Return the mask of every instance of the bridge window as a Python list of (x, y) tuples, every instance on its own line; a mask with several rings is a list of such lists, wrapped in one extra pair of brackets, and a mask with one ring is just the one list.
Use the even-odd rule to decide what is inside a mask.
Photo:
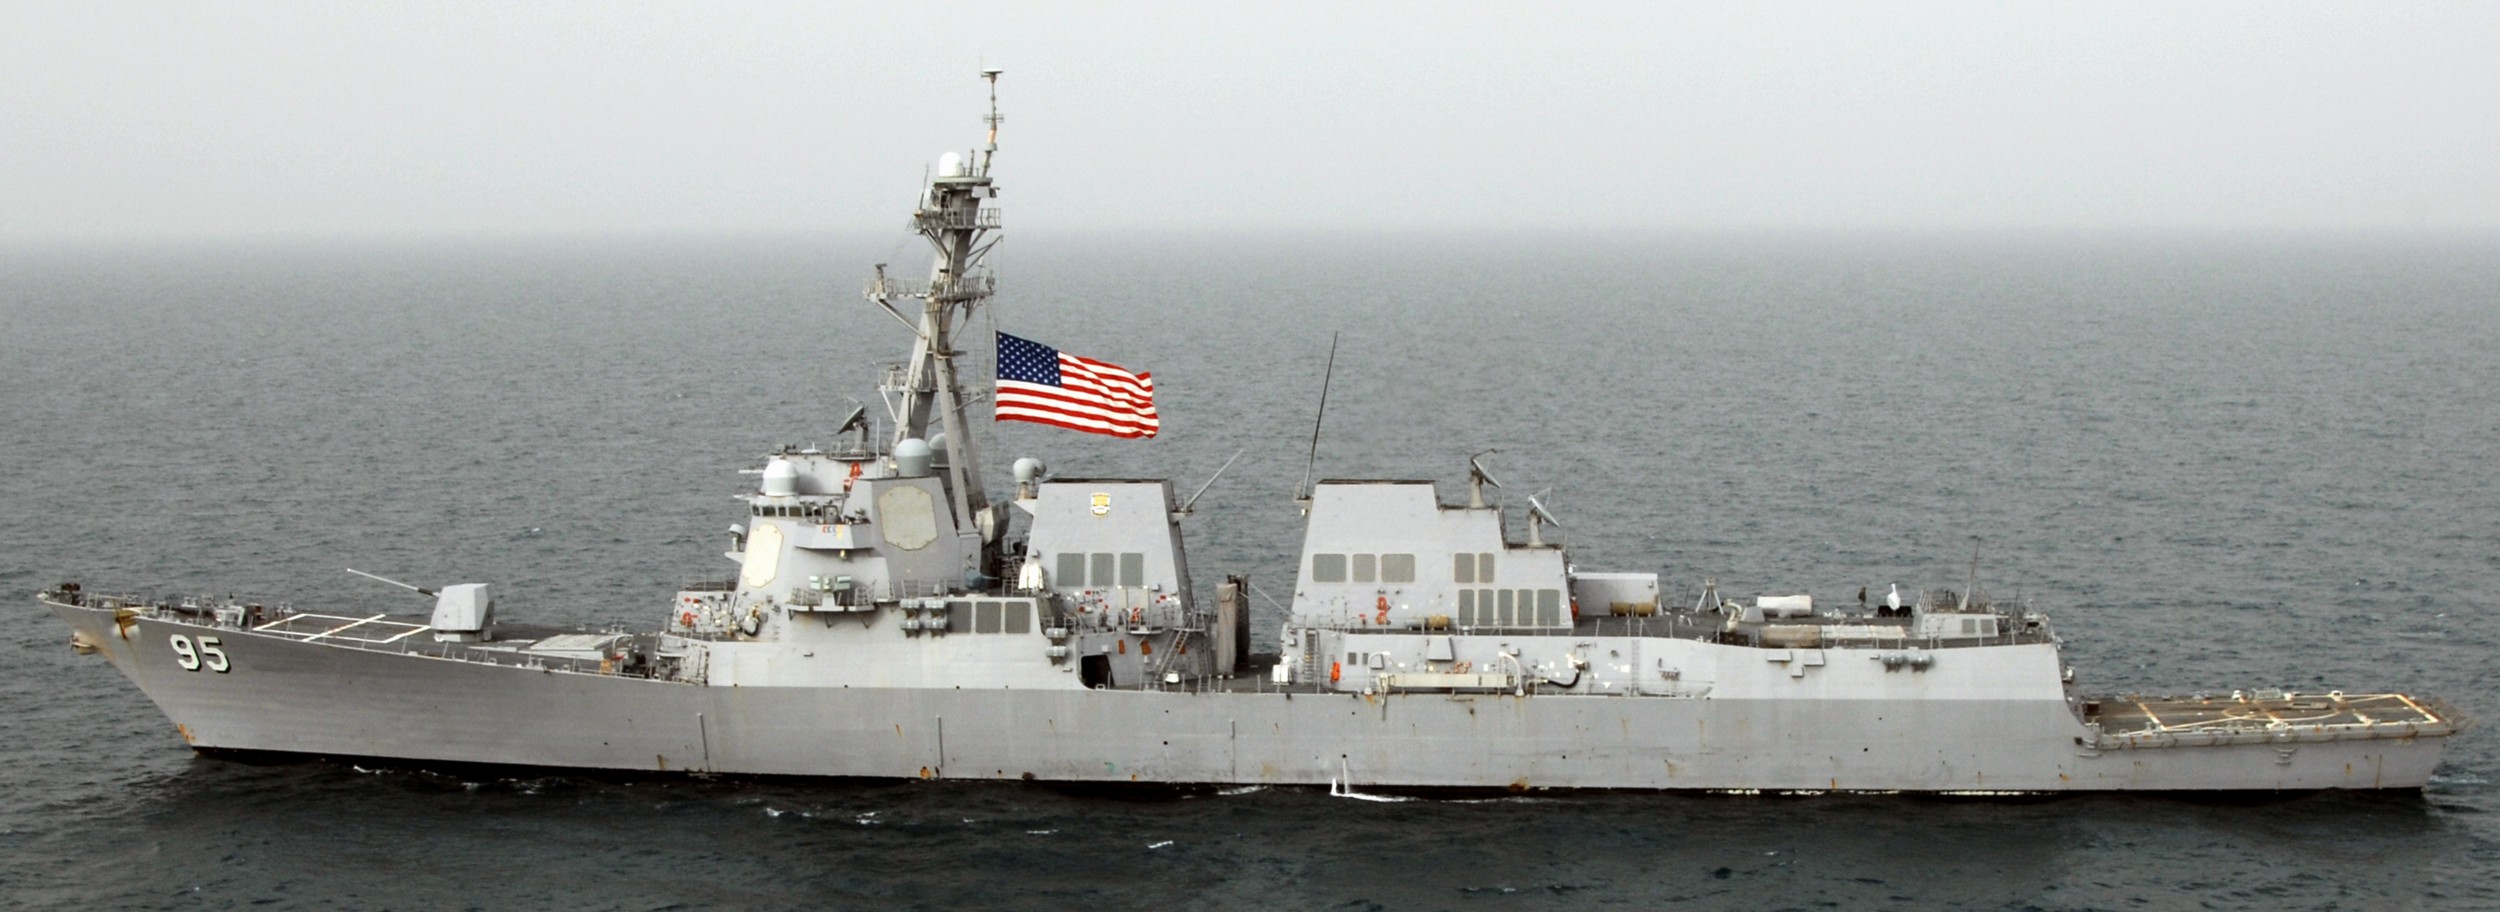
[(1058, 555), (1056, 585), (1065, 588), (1082, 588), (1086, 586), (1086, 554), (1068, 552)]
[(1514, 591), (1509, 589), (1496, 590), (1498, 602), (1498, 621), (1501, 626), (1514, 626), (1514, 613), (1516, 601)]
[(1359, 583), (1371, 583), (1377, 580), (1378, 555), (1365, 553), (1352, 555), (1352, 581)]
[(965, 633), (971, 630), (973, 622), (973, 610), (970, 602), (960, 601), (945, 602), (947, 629), (950, 633)]
[(1137, 552), (1119, 554), (1120, 585), (1130, 587), (1141, 587), (1145, 585), (1145, 554)]
[(1563, 622), (1561, 611), (1561, 591), (1556, 589), (1536, 590), (1536, 612), (1538, 625), (1549, 627), (1560, 626)]
[(1092, 553), (1089, 579), (1093, 588), (1108, 588), (1116, 585), (1115, 553)]
[(1312, 580), (1318, 583), (1343, 583), (1347, 577), (1347, 556), (1342, 554), (1313, 554), (1312, 559)]
[(1496, 581), (1495, 572), (1494, 555), (1490, 553), (1478, 553), (1477, 558), (1477, 582), (1488, 584)]
[(1471, 584), (1475, 582), (1475, 555), (1463, 553), (1453, 555), (1453, 580), (1458, 583), (1465, 584)]
[(1413, 583), (1416, 578), (1416, 560), (1414, 554), (1382, 554), (1380, 558), (1380, 580), (1385, 583)]
[(1027, 634), (1031, 631), (1032, 603), (1028, 601), (1009, 601), (1004, 604), (1004, 621), (1003, 632), (1010, 634)]
[(1000, 632), (1001, 626), (1001, 602), (990, 600), (976, 602), (974, 632), (992, 634)]
[(1461, 627), (1473, 627), (1478, 625), (1476, 593), (1474, 589), (1460, 589), (1458, 593), (1458, 622)]

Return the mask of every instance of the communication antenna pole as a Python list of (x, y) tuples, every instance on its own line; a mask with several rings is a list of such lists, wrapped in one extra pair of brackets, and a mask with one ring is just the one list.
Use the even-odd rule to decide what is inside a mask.
[(984, 68), (981, 73), (982, 77), (988, 84), (990, 108), (985, 120), (988, 129), (980, 167), (980, 175), (987, 176), (991, 160), (997, 148), (996, 140), (999, 126), (1003, 119), (997, 108), (996, 86), (998, 77), (1003, 73), (1003, 69), (995, 68)]
[(1320, 398), (1318, 413), (1315, 417), (1314, 426), (1305, 473), (1296, 491), (1295, 501), (1307, 516), (1310, 504), (1311, 485), (1316, 459), (1316, 452), (1322, 428), (1330, 383), (1333, 376), (1333, 359), (1338, 341), (1338, 333), (1332, 333), (1331, 345), (1324, 370), (1322, 394)]

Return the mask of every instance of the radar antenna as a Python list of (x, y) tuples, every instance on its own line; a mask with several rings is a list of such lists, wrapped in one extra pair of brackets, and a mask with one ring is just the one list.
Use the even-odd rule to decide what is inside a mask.
[(1529, 547), (1543, 547), (1542, 527), (1549, 524), (1559, 528), (1565, 528), (1564, 524), (1559, 522), (1542, 502), (1541, 497), (1550, 492), (1549, 488), (1528, 496), (1529, 511), (1529, 530), (1527, 543)]
[(852, 400), (854, 407), (838, 425), (834, 432), (836, 445), (840, 446), (840, 440), (846, 434), (856, 433), (856, 438), (848, 451), (865, 454), (871, 451), (872, 426), (868, 418), (866, 405), (855, 400)]
[(1470, 474), (1470, 507), (1480, 509), (1488, 506), (1484, 496), (1484, 485), (1490, 484), (1497, 489), (1503, 488), (1502, 484), (1495, 479), (1480, 461), (1480, 457), (1497, 453), (1499, 449), (1488, 449), (1471, 455), (1468, 459)]

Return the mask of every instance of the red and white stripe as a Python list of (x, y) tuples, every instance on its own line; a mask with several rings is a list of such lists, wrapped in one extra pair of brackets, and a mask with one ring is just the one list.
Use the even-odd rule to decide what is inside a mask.
[(1161, 423), (1153, 402), (1152, 373), (1134, 373), (1113, 364), (1060, 352), (1058, 358), (1062, 386), (1000, 379), (996, 385), (996, 419), (1019, 420), (1126, 438), (1154, 437)]

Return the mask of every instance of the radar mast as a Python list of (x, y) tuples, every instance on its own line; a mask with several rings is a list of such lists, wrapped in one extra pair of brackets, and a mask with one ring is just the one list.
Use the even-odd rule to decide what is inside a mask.
[(1004, 120), (997, 108), (996, 83), (1003, 70), (992, 68), (980, 72), (990, 89), (985, 146), (969, 154), (944, 153), (912, 217), (909, 227), (929, 242), (935, 254), (926, 282), (888, 279), (881, 264), (866, 294), (870, 300), (912, 328), (917, 337), (908, 363), (887, 366), (880, 385), (896, 423), (889, 447), (909, 438), (933, 442), (941, 459), (957, 529), (985, 540), (983, 572), (991, 571), (1001, 520), (986, 496), (956, 361), (962, 355), (957, 334), (994, 292), (994, 278), (981, 262), (999, 239), (998, 209), (981, 205), (997, 195), (988, 173), (995, 151), (998, 125)]

